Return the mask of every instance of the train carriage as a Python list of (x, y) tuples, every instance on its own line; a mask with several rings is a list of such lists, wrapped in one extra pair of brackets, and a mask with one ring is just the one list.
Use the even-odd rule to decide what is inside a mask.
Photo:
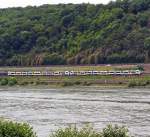
[(17, 72), (13, 71), (8, 71), (6, 74), (6, 75), (11, 76), (79, 76), (94, 75), (117, 75), (121, 76), (126, 75), (141, 75), (142, 73), (142, 71), (138, 70), (132, 70), (116, 71), (75, 71), (71, 70), (73, 71), (42, 71), (44, 72), (40, 71), (15, 71)]
[(85, 71), (79, 71), (78, 75), (83, 76), (87, 75), (86, 74)]
[(108, 72), (106, 71), (99, 71), (99, 75), (108, 75)]
[(108, 75), (115, 75), (117, 73), (114, 71), (108, 71)]
[(26, 72), (22, 72), (22, 76), (27, 76), (29, 74)]
[(70, 72), (69, 71), (65, 71), (65, 76), (69, 76), (70, 74)]
[(92, 71), (85, 71), (85, 74), (88, 75), (92, 75), (93, 74)]
[(16, 73), (14, 72), (8, 71), (8, 76), (15, 76)]
[(74, 76), (75, 75), (74, 71), (70, 71), (70, 76)]
[(129, 75), (130, 72), (128, 70), (124, 70), (126, 71), (123, 71), (123, 75)]
[(98, 71), (92, 71), (93, 76), (94, 75), (98, 75)]
[(62, 72), (58, 71), (57, 71), (52, 74), (55, 76), (62, 76), (64, 74)]

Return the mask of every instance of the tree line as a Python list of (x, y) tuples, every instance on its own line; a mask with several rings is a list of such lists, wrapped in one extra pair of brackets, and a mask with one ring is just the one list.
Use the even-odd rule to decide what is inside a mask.
[(150, 0), (117, 0), (106, 5), (100, 4), (96, 5), (90, 4), (69, 4), (47, 5), (43, 5), (39, 7), (33, 7), (29, 6), (24, 8), (14, 8), (0, 9), (0, 66), (30, 66), (47, 65), (76, 64), (90, 64), (113, 63), (137, 63), (150, 62)]

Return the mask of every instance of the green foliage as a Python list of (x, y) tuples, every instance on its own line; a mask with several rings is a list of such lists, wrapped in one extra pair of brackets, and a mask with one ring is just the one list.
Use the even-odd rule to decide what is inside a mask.
[(96, 132), (93, 128), (89, 127), (84, 127), (86, 128), (79, 129), (75, 127), (71, 127), (63, 129), (60, 129), (58, 130), (53, 134), (48, 137), (131, 137), (128, 134), (128, 129), (124, 127), (120, 127), (116, 125), (115, 126), (109, 125), (105, 128), (104, 128), (102, 132)]
[(17, 84), (17, 79), (14, 77), (9, 77), (7, 78), (1, 78), (0, 81), (0, 85), (3, 86), (10, 85), (8, 86), (13, 86)]
[(137, 68), (139, 70), (144, 71), (144, 67), (142, 65), (138, 65)]
[(63, 82), (61, 86), (63, 87), (72, 86), (75, 84), (72, 82)]
[(124, 127), (120, 127), (117, 125), (116, 125), (113, 127), (112, 125), (108, 125), (107, 127), (103, 129), (102, 136), (103, 137), (129, 137), (128, 133), (128, 129)]
[(129, 82), (128, 87), (130, 88), (132, 88), (138, 85), (137, 84), (135, 81), (130, 81), (132, 82)]
[(0, 120), (0, 137), (37, 137), (35, 133), (33, 131), (31, 127), (27, 124), (17, 123), (8, 121)]
[(64, 60), (63, 56), (55, 54), (47, 55), (49, 54), (45, 55), (43, 59), (43, 63), (41, 64), (46, 65), (51, 64), (52, 65), (56, 65), (65, 64), (65, 60)]
[(3, 78), (2, 80), (1, 78), (0, 85), (4, 86), (8, 84), (8, 79), (7, 78)]
[(45, 5), (38, 7), (15, 8), (1, 9), (0, 10), (0, 65), (21, 66), (53, 65), (66, 64), (88, 64), (111, 63), (137, 63), (150, 62), (150, 25), (149, 21), (150, 11), (150, 0), (118, 0), (115, 2), (111, 2), (107, 5), (97, 4), (99, 5), (85, 4), (71, 4), (63, 5), (65, 4), (53, 5)]
[(139, 82), (133, 81), (129, 82), (128, 85), (129, 88), (138, 87), (144, 87), (150, 85), (150, 81), (149, 80), (146, 80), (142, 81), (137, 81)]
[(18, 84), (17, 83), (17, 79), (13, 77), (12, 77), (8, 79), (8, 85), (11, 86)]
[(150, 37), (149, 37), (145, 39), (144, 44), (145, 49), (150, 50)]
[(87, 127), (80, 130), (78, 128), (74, 127), (68, 127), (70, 128), (60, 129), (58, 130), (53, 134), (48, 137), (102, 137), (100, 133), (95, 132), (92, 128)]
[[(130, 137), (128, 131), (128, 129), (124, 127), (120, 127), (116, 125), (115, 126), (109, 125), (108, 126), (101, 131), (102, 132), (97, 132), (90, 126), (85, 126), (84, 128), (78, 129), (78, 128), (74, 126), (75, 127), (68, 127), (64, 129), (60, 129), (58, 130), (54, 133), (49, 136), (50, 137)], [(33, 128), (28, 124), (24, 123), (19, 123), (10, 121), (2, 120), (1, 118), (0, 123), (0, 137), (37, 137), (35, 132), (33, 132)]]

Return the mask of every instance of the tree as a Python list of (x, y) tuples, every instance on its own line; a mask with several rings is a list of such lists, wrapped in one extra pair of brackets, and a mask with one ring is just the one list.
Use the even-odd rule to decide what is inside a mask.
[(148, 38), (150, 35), (150, 22), (149, 18), (150, 14), (149, 7), (150, 9), (150, 0), (116, 0), (106, 5), (100, 4), (96, 5), (90, 4), (69, 4), (49, 5), (45, 5), (37, 7), (15, 8), (0, 9), (0, 65), (23, 65), (28, 66), (46, 64), (66, 64), (66, 62), (73, 64), (85, 64), (90, 63), (94, 64), (101, 63), (119, 63), (117, 62), (126, 63), (140, 63), (149, 58), (149, 49), (147, 46), (149, 42)]
[(46, 37), (42, 36), (40, 38), (39, 36), (37, 40), (36, 41), (36, 45), (39, 47), (45, 47), (47, 44), (48, 39)]
[(64, 16), (62, 19), (62, 25), (66, 27), (69, 27), (67, 26), (72, 25), (73, 21), (73, 19), (74, 15), (72, 14), (71, 14)]
[(46, 54), (43, 59), (43, 64), (41, 65), (61, 65), (66, 63), (65, 59), (61, 56), (56, 54), (49, 54), (51, 55), (47, 54)]
[(150, 52), (150, 37), (147, 37), (144, 42), (144, 46), (146, 53), (146, 62), (149, 62)]

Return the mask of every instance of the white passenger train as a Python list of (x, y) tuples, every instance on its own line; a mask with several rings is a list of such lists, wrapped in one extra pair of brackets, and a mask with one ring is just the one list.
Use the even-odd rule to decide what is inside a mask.
[(103, 76), (108, 75), (141, 75), (142, 73), (142, 71), (138, 70), (132, 70), (116, 71), (97, 71), (93, 70), (95, 71), (8, 71), (8, 74), (6, 75), (11, 76), (79, 76), (94, 75), (105, 75)]

